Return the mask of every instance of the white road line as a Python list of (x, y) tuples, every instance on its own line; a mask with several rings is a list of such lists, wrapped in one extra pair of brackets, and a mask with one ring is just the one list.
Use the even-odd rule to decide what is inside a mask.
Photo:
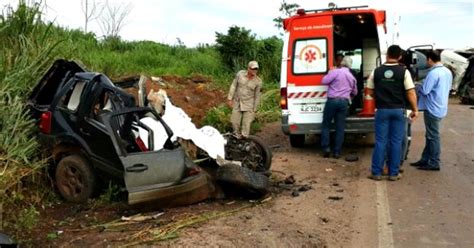
[(394, 246), (393, 234), (391, 217), (390, 216), (390, 212), (387, 192), (386, 181), (376, 182), (376, 194), (377, 212), (378, 248), (393, 248)]
[(458, 136), (461, 136), (458, 132), (451, 128), (448, 129), (448, 130)]

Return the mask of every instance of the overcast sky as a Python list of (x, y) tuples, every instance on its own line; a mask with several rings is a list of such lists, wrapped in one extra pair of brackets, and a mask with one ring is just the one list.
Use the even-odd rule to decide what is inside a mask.
[[(200, 43), (215, 43), (215, 32), (226, 33), (230, 26), (235, 25), (249, 29), (259, 37), (268, 37), (281, 33), (274, 25), (273, 18), (281, 15), (278, 10), (281, 0), (241, 0), (235, 1), (211, 0), (108, 0), (112, 4), (126, 5), (130, 2), (133, 7), (120, 34), (123, 39), (130, 40), (151, 40), (162, 43), (177, 44), (177, 37), (187, 46), (194, 46)], [(372, 8), (387, 10), (388, 25), (389, 31), (395, 30), (393, 23), (400, 18), (398, 25), (400, 35), (398, 43), (405, 48), (411, 45), (434, 43), (439, 48), (458, 48), (474, 47), (474, 0), (468, 0), (357, 0), (346, 0), (344, 1), (334, 1), (339, 7), (367, 5)], [(83, 29), (84, 20), (81, 8), (81, 0), (42, 0), (48, 6), (45, 10), (47, 20), (54, 20), (58, 25)], [(303, 0), (287, 1), (287, 3), (297, 3), (303, 8), (309, 9), (326, 8), (329, 1)], [(99, 37), (102, 33), (97, 24), (92, 22), (89, 29), (95, 32)], [(0, 0), (1, 6), (10, 3), (17, 3), (17, 0)], [(106, 0), (95, 0), (100, 3)]]

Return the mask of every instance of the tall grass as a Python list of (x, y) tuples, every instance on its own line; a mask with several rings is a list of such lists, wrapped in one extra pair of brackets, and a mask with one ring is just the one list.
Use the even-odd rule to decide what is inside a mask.
[(92, 34), (85, 34), (78, 30), (67, 30), (63, 28), (53, 27), (52, 31), (55, 37), (61, 37), (65, 40), (61, 45), (61, 52), (64, 58), (78, 60), (87, 66), (89, 70), (103, 73), (111, 77), (115, 77), (126, 76), (134, 74), (143, 74), (151, 76), (170, 74), (182, 76), (186, 76), (195, 73), (211, 76), (217, 83), (223, 86), (227, 79), (232, 77), (233, 72), (226, 71), (215, 48), (211, 46), (202, 46), (195, 48), (187, 48), (183, 46), (172, 46), (149, 41), (124, 41), (117, 38), (111, 38), (103, 40), (99, 40)]
[[(41, 13), (39, 4), (28, 7), (24, 1), (20, 1), (18, 8), (14, 10), (10, 8), (5, 9), (0, 19), (0, 68), (0, 155), (3, 159), (1, 165), (6, 166), (12, 161), (28, 166), (35, 164), (34, 156), (38, 149), (38, 145), (32, 135), (32, 123), (24, 109), (26, 96), (42, 74), (47, 66), (52, 62), (55, 48), (60, 42), (50, 36), (51, 25), (47, 25), (41, 21)], [(0, 177), (0, 187), (4, 188), (2, 184), (4, 177)]]
[[(56, 54), (55, 49), (61, 42), (50, 34), (52, 25), (44, 23), (41, 19), (41, 5), (36, 3), (30, 6), (20, 0), (17, 9), (9, 7), (3, 10), (0, 20), (0, 192), (0, 220), (5, 220), (0, 225), (0, 229), (23, 228), (15, 220), (16, 212), (20, 211), (20, 219), (25, 216), (21, 214), (21, 207), (25, 202), (36, 203), (49, 192), (41, 190), (44, 186), (43, 180), (38, 180), (43, 174), (40, 169), (44, 166), (44, 161), (38, 156), (39, 146), (33, 134), (33, 124), (25, 110), (25, 99), (30, 91)], [(26, 185), (31, 185), (27, 194), (22, 193)], [(35, 223), (34, 219), (25, 223)], [(34, 210), (34, 205), (27, 208)]]

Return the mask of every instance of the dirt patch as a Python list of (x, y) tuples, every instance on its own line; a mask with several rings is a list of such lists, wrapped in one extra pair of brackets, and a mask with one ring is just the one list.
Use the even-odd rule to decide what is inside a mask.
[[(146, 83), (147, 95), (151, 89), (156, 91), (162, 89), (166, 91), (173, 104), (183, 109), (196, 125), (200, 126), (208, 110), (221, 104), (225, 103), (226, 96), (224, 91), (211, 87), (211, 79), (200, 74), (196, 74), (189, 77), (169, 76), (153, 77), (154, 80), (149, 79)], [(134, 88), (131, 88), (126, 90), (137, 98), (138, 94), (138, 90)]]

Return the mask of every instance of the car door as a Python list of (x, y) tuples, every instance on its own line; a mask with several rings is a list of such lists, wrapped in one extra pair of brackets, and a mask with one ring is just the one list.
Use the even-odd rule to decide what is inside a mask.
[(106, 103), (113, 93), (113, 92), (96, 85), (97, 87), (92, 90), (91, 91), (93, 95), (87, 99), (88, 103), (83, 105), (86, 109), (82, 112), (83, 117), (79, 124), (79, 131), (82, 137), (90, 148), (93, 158), (110, 165), (121, 171), (120, 162), (112, 142), (112, 138), (107, 130), (105, 125), (99, 117), (100, 112), (106, 107)]
[(434, 49), (433, 45), (415, 45), (417, 46), (412, 46), (407, 49), (405, 54), (402, 58), (402, 61), (410, 72), (414, 82), (420, 82), (427, 76), (429, 69), (425, 53)]
[[(182, 148), (168, 149), (163, 149), (156, 151), (140, 151), (134, 143), (136, 140), (133, 134), (133, 127), (137, 125), (144, 125), (139, 120), (141, 117), (153, 115), (156, 119), (164, 127), (160, 130), (165, 130), (170, 138), (172, 133), (167, 125), (149, 108), (129, 108), (124, 110), (112, 113), (106, 117), (105, 121), (115, 147), (124, 170), (124, 179), (128, 193), (131, 193), (144, 190), (148, 190), (165, 187), (177, 184), (182, 180), (186, 173), (188, 161), (185, 158), (185, 154)], [(152, 133), (147, 136), (153, 137)], [(149, 130), (146, 126), (144, 129)]]

